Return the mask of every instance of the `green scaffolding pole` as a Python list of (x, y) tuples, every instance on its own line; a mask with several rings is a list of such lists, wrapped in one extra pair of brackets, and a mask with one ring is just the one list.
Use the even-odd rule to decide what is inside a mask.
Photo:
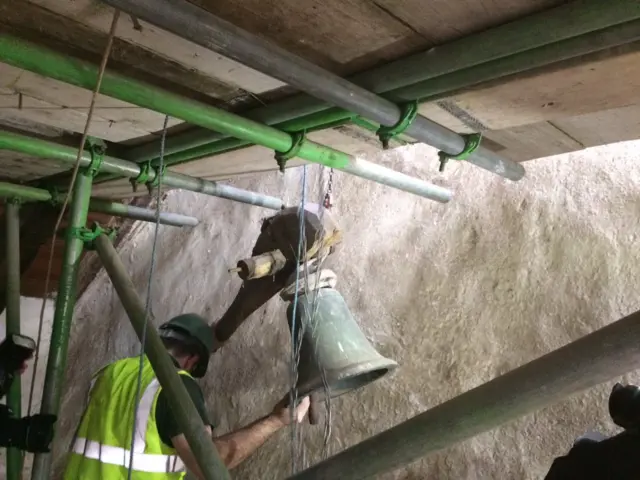
[[(348, 77), (354, 83), (394, 101), (428, 99), (488, 81), (634, 41), (638, 38), (637, 20), (640, 16), (640, 8), (637, 0), (618, 0), (612, 3), (599, 0), (575, 0), (565, 4), (480, 32)], [(303, 125), (306, 119), (331, 110), (342, 112), (342, 118), (347, 119), (351, 113), (328, 104), (307, 94), (300, 93), (279, 101), (252, 109), (244, 113), (248, 118), (278, 127), (293, 119)], [(168, 137), (165, 151), (170, 154), (185, 151), (208, 144), (215, 150), (214, 144), (226, 137), (221, 133), (194, 129)], [(157, 157), (158, 141), (151, 141), (130, 149), (126, 157), (136, 161), (150, 160)]]
[[(207, 434), (204, 424), (183, 383), (180, 379), (178, 372), (156, 330), (151, 325), (147, 325), (144, 351), (164, 391), (178, 423), (185, 435), (195, 458), (207, 480), (229, 480), (230, 476), (215, 447), (212, 438)], [(148, 321), (144, 306), (123, 263), (108, 237), (104, 234), (96, 238), (94, 245), (138, 337), (142, 342), (145, 325)]]
[[(106, 70), (102, 82), (100, 93), (177, 118), (199, 126), (272, 149), (282, 155), (284, 159), (297, 157), (427, 198), (444, 203), (450, 200), (452, 192), (443, 188), (334, 149), (245, 118), (198, 101), (186, 98), (130, 78)], [(98, 75), (97, 67), (87, 62), (65, 56), (6, 34), (0, 34), (0, 60), (11, 65), (87, 89), (93, 89)], [(131, 169), (136, 165), (126, 161)]]
[[(580, 59), (586, 55), (613, 55), (627, 51), (640, 51), (640, 20), (634, 20), (626, 23), (547, 45), (520, 53), (448, 73), (439, 74), (418, 83), (386, 92), (385, 97), (397, 102), (416, 100), (420, 102), (430, 102), (481, 84), (572, 59)], [(172, 153), (166, 157), (170, 164), (182, 163), (244, 147), (251, 146), (250, 142), (226, 138), (220, 133), (204, 131), (200, 129), (177, 134), (169, 139)], [(372, 130), (364, 125), (362, 119), (336, 107), (326, 109), (309, 115), (303, 115), (293, 120), (273, 124), (277, 128), (289, 131), (288, 125), (294, 125), (300, 130), (311, 127), (318, 128), (317, 119), (327, 115), (327, 122), (322, 128), (330, 128), (336, 125), (351, 122), (368, 130)], [(260, 118), (268, 124), (272, 123), (269, 119), (281, 117), (289, 108), (292, 112), (299, 107), (286, 99), (281, 105), (277, 103), (249, 111), (247, 116)], [(128, 150), (126, 157), (136, 161), (157, 157), (157, 143), (148, 143)], [(297, 94), (294, 99), (306, 99), (305, 94)], [(400, 137), (400, 141), (411, 142), (410, 138)], [(607, 50), (623, 46), (614, 51)]]
[[(84, 243), (78, 234), (81, 229), (86, 227), (92, 183), (92, 177), (88, 172), (80, 171), (77, 177), (73, 193), (65, 239), (62, 268), (60, 276), (51, 336), (41, 407), (41, 413), (58, 415), (67, 360), (68, 345), (76, 297), (77, 274)], [(32, 475), (32, 480), (47, 480), (51, 478), (50, 474), (52, 459), (52, 454), (35, 454)]]
[[(284, 206), (280, 199), (222, 184), (169, 171), (163, 173), (163, 186), (184, 189), (275, 210), (281, 210)], [(78, 149), (27, 136), (0, 130), (0, 149), (16, 151), (29, 155), (69, 164), (70, 167), (75, 163)], [(99, 172), (113, 173), (134, 179), (139, 178), (142, 171), (141, 165), (114, 157), (105, 155), (100, 162)], [(90, 152), (83, 152), (80, 161), (82, 167), (88, 167), (92, 162)], [(153, 183), (156, 179), (158, 172), (154, 169), (149, 169), (147, 181)]]
[(640, 310), (604, 327), (427, 410), (391, 428), (377, 434), (311, 467), (288, 478), (288, 480), (360, 480), (374, 478), (415, 461), (427, 455), (451, 446), (559, 401), (579, 392), (637, 369), (640, 361)]
[[(115, 216), (156, 223), (156, 211), (126, 204), (99, 199), (91, 199), (89, 205), (89, 210)], [(0, 197), (15, 198), (27, 202), (33, 201), (50, 202), (56, 205), (61, 205), (64, 201), (64, 194), (54, 194), (48, 190), (4, 182), (0, 182)], [(168, 212), (160, 212), (158, 220), (160, 224), (175, 226), (196, 226), (199, 222), (197, 218), (189, 216)]]
[[(6, 246), (6, 262), (7, 266), (6, 289), (6, 336), (13, 334), (20, 334), (21, 325), (20, 316), (20, 281), (21, 277), (20, 266), (20, 222), (19, 215), (20, 205), (18, 199), (10, 199), (5, 204), (6, 230), (7, 239)], [(7, 453), (7, 460), (6, 467), (8, 480), (20, 480), (22, 468), (22, 452), (16, 448), (8, 448)], [(7, 396), (7, 405), (17, 418), (21, 417), (21, 377), (17, 377), (13, 382)]]

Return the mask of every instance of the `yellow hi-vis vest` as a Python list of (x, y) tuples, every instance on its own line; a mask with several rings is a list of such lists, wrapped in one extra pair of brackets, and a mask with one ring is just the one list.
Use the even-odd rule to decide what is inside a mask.
[[(70, 452), (70, 459), (64, 474), (64, 480), (127, 480), (132, 449), (132, 480), (175, 480), (185, 478), (184, 465), (173, 448), (166, 446), (159, 436), (155, 416), (157, 399), (161, 389), (160, 385), (146, 356), (143, 369), (134, 440), (132, 446), (132, 435), (140, 358), (128, 358), (117, 361), (101, 369), (94, 378), (87, 407), (84, 413)], [(182, 375), (190, 375), (185, 371), (178, 371)]]

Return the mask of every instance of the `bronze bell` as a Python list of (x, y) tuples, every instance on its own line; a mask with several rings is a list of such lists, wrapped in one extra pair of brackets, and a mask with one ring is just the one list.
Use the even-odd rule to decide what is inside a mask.
[[(300, 397), (315, 393), (320, 398), (324, 397), (324, 385), (321, 372), (323, 369), (331, 397), (336, 397), (366, 385), (382, 377), (397, 367), (397, 363), (382, 356), (374, 349), (360, 329), (341, 294), (333, 288), (325, 288), (298, 296), (293, 346), (299, 346), (299, 356), (297, 390)], [(286, 313), (291, 328), (293, 315), (293, 303), (290, 303)]]

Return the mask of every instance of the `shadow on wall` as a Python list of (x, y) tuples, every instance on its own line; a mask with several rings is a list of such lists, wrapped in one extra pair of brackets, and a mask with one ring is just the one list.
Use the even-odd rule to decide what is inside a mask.
[[(527, 163), (528, 174), (522, 182), (511, 183), (465, 163), (452, 163), (444, 173), (438, 173), (435, 151), (423, 145), (390, 151), (373, 160), (451, 188), (456, 194), (450, 205), (442, 205), (346, 175), (336, 174), (334, 205), (345, 234), (344, 243), (332, 262), (338, 277), (338, 286), (371, 342), (384, 354), (401, 363), (395, 374), (332, 403), (333, 431), (328, 451), (333, 453), (598, 328), (638, 308), (637, 279), (640, 275), (637, 222), (640, 211), (640, 163), (635, 152), (640, 144), (627, 143)], [(188, 192), (171, 192), (165, 203), (166, 210), (198, 216), (203, 223), (190, 231), (161, 226), (156, 273), (152, 285), (152, 305), (157, 324), (181, 312), (197, 311), (216, 321), (230, 303), (241, 281), (227, 273), (227, 268), (249, 253), (263, 219), (271, 212)], [(414, 479), (541, 478), (555, 456), (565, 453), (574, 437), (589, 429), (613, 430), (606, 413), (607, 386), (603, 386), (381, 477), (385, 479)], [(268, 412), (286, 389), (290, 342), (282, 302), (276, 298), (252, 316), (214, 358), (204, 386), (217, 431), (222, 434)], [(138, 352), (138, 341), (103, 271), (87, 290), (76, 310), (58, 447), (67, 445), (77, 422), (91, 374), (107, 362)], [(282, 432), (235, 472), (235, 479), (274, 479), (288, 476), (291, 455), (290, 434)], [(153, 227), (143, 224), (120, 251), (142, 296), (146, 291)], [(298, 197), (301, 170), (289, 170), (284, 180), (277, 173), (235, 182), (243, 188), (285, 197), (292, 204)], [(307, 465), (320, 459), (323, 428), (304, 425), (302, 435)], [(309, 166), (310, 199), (319, 199), (320, 170)], [(59, 448), (56, 456), (59, 469), (64, 459)]]

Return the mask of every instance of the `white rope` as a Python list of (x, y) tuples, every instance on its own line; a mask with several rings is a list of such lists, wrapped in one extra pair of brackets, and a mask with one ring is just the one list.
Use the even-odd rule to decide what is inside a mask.
[(36, 383), (36, 378), (44, 320), (44, 314), (46, 307), (46, 303), (49, 296), (49, 288), (55, 249), (55, 239), (57, 238), (59, 229), (73, 191), (80, 165), (93, 116), (96, 100), (101, 87), (102, 81), (112, 46), (120, 13), (118, 9), (114, 13), (106, 46), (102, 57), (95, 88), (92, 95), (86, 121), (67, 193), (53, 230), (51, 246), (45, 279), (45, 284), (42, 303), (40, 312), (38, 330), (36, 342), (37, 346), (35, 353), (28, 405), (28, 415), (31, 415), (33, 403), (34, 391)]

